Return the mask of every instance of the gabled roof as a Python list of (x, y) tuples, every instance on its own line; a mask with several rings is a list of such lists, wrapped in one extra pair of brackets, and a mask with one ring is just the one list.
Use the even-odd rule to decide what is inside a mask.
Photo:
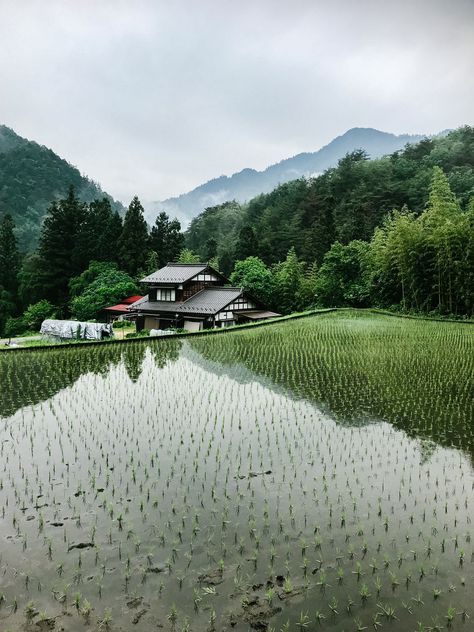
[(181, 304), (177, 311), (184, 314), (215, 314), (239, 297), (243, 291), (241, 288), (217, 287), (210, 287), (204, 289), (197, 293)]
[(139, 281), (142, 283), (174, 283), (179, 284), (187, 281), (196, 275), (210, 267), (208, 265), (203, 263), (189, 264), (168, 263), (166, 266), (156, 271)]

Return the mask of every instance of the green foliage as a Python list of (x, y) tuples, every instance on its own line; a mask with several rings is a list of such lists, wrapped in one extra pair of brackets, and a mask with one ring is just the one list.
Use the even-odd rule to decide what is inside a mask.
[(57, 305), (65, 305), (68, 295), (68, 285), (70, 278), (78, 274), (87, 266), (86, 255), (83, 250), (80, 236), (82, 227), (87, 213), (85, 205), (79, 201), (72, 186), (67, 197), (51, 204), (43, 225), (38, 252), (39, 256), (37, 273), (39, 283), (42, 287), (42, 296)]
[(324, 257), (323, 262), (319, 270), (315, 286), (315, 291), (318, 304), (324, 307), (343, 306), (363, 307), (369, 305), (369, 298), (370, 286), (365, 271), (369, 248), (369, 243), (354, 240), (345, 246), (339, 242), (335, 243)]
[(56, 308), (47, 300), (44, 299), (29, 306), (23, 314), (23, 320), (27, 328), (35, 331), (39, 331), (42, 321), (49, 318), (55, 318), (56, 312)]
[(148, 253), (148, 228), (144, 216), (144, 210), (137, 196), (135, 196), (130, 204), (125, 216), (122, 232), (117, 244), (119, 256), (119, 262), (122, 269), (135, 278), (140, 270), (144, 269)]
[(231, 274), (230, 281), (233, 286), (246, 289), (251, 295), (265, 303), (269, 302), (271, 298), (273, 287), (273, 281), (272, 274), (268, 267), (264, 264), (262, 260), (257, 257), (249, 257), (244, 260), (236, 263), (233, 273)]
[(376, 230), (370, 246), (370, 269), (372, 277), (372, 297), (382, 305), (399, 305), (407, 310), (457, 315), (474, 313), (474, 202), (463, 212), (459, 201), (453, 193), (447, 178), (440, 168), (434, 167), (428, 203), (423, 213), (419, 217), (405, 209), (392, 212), (381, 227)]
[(159, 269), (159, 262), (158, 255), (155, 251), (151, 250), (148, 254), (145, 266), (145, 275), (148, 275)]
[[(300, 259), (320, 265), (324, 256), (336, 239), (345, 245), (353, 240), (370, 240), (375, 229), (392, 209), (407, 206), (418, 216), (424, 211), (428, 198), (433, 166), (439, 166), (445, 171), (452, 190), (464, 210), (474, 192), (474, 128), (466, 126), (450, 133), (444, 138), (426, 139), (384, 158), (369, 160), (363, 151), (355, 151), (342, 158), (337, 166), (314, 178), (297, 180), (281, 185), (270, 193), (257, 196), (244, 205), (239, 205), (235, 202), (207, 209), (193, 221), (186, 234), (186, 245), (203, 255), (206, 242), (211, 237), (216, 238), (218, 257), (231, 255), (235, 261), (250, 254), (259, 257), (268, 265), (283, 261), (292, 246)], [(251, 244), (250, 227), (255, 237), (255, 244)], [(244, 251), (248, 243), (253, 252)]]
[(73, 277), (69, 282), (69, 294), (72, 299), (82, 294), (97, 278), (104, 273), (114, 273), (117, 269), (117, 264), (109, 262), (92, 261), (86, 270), (76, 277)]
[(15, 304), (10, 293), (5, 290), (0, 286), (0, 335), (4, 335), (6, 324), (11, 318), (15, 311)]
[(14, 232), (14, 224), (11, 215), (7, 214), (1, 218), (0, 223), (0, 336), (4, 332), (6, 321), (15, 313), (17, 300), (19, 263), (20, 259), (17, 245), (17, 241)]
[(24, 256), (18, 276), (18, 294), (20, 305), (24, 310), (31, 303), (38, 302), (43, 297), (43, 288), (39, 273), (41, 262), (40, 256), (36, 253)]
[[(43, 220), (53, 200), (57, 200), (66, 195), (70, 186), (74, 186), (81, 201), (88, 202), (103, 197), (104, 193), (97, 184), (82, 175), (77, 169), (45, 147), (17, 136), (13, 131), (0, 125), (0, 212), (7, 211), (11, 214), (16, 225), (16, 233), (21, 251), (32, 252), (37, 244)], [(122, 211), (122, 205), (108, 198), (115, 211)]]
[(22, 316), (17, 317), (9, 317), (6, 322), (4, 329), (5, 336), (9, 337), (15, 337), (25, 333), (28, 328)]
[(176, 262), (179, 263), (185, 264), (186, 263), (199, 263), (200, 259), (197, 254), (190, 250), (185, 248), (180, 253), (178, 257)]
[(207, 260), (205, 250), (208, 239), (215, 239), (218, 245), (217, 254), (220, 257), (225, 250), (228, 250), (228, 244), (231, 244), (232, 251), (237, 238), (237, 234), (243, 213), (243, 209), (241, 205), (233, 200), (216, 206), (207, 208), (197, 217), (193, 219), (186, 233), (186, 247), (198, 253), (201, 260)]
[(248, 223), (240, 229), (235, 251), (235, 256), (237, 260), (241, 260), (251, 256), (255, 256), (258, 248), (257, 240), (253, 228)]
[(17, 240), (14, 231), (15, 226), (11, 215), (7, 214), (0, 219), (0, 286), (14, 295), (17, 291), (19, 266), (20, 260), (17, 244)]
[[(137, 294), (139, 290), (133, 278), (126, 273), (117, 269), (114, 264), (100, 264), (93, 262), (88, 270), (77, 278), (71, 281), (71, 285), (74, 289), (74, 297), (70, 304), (70, 310), (74, 317), (84, 321), (96, 318), (98, 314), (103, 308), (116, 303), (128, 296)], [(92, 280), (85, 286), (86, 278)], [(81, 292), (77, 294), (78, 288), (82, 288)]]
[(165, 266), (167, 262), (172, 262), (176, 260), (184, 246), (184, 236), (181, 232), (181, 227), (180, 222), (176, 219), (170, 220), (166, 212), (161, 212), (157, 217), (155, 223), (152, 227), (149, 239), (149, 248), (157, 254), (157, 261), (156, 266), (151, 272)]
[(303, 284), (303, 280), (305, 276), (305, 264), (298, 259), (293, 246), (288, 253), (286, 259), (281, 263), (275, 265), (273, 269), (273, 281), (274, 293), (272, 299), (273, 305), (279, 312), (286, 313), (297, 311), (302, 307), (307, 305), (302, 305)]
[(146, 338), (150, 336), (150, 330), (146, 329), (142, 329), (142, 330), (134, 332), (129, 333), (124, 336), (128, 339), (133, 338)]

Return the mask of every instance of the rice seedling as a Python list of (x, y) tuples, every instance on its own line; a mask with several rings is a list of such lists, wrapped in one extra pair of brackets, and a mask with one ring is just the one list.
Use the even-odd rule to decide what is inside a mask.
[(54, 608), (65, 624), (102, 629), (150, 627), (155, 618), (174, 630), (201, 632), (230, 628), (233, 621), (244, 629), (293, 630), (334, 628), (348, 630), (380, 629), (429, 630), (468, 624), (474, 557), (471, 536), (474, 443), (472, 383), (474, 338), (469, 325), (425, 322), (347, 312), (206, 338), (137, 342), (130, 346), (64, 349), (0, 355), (0, 521), (2, 590), (0, 608), (5, 626), (15, 630)]

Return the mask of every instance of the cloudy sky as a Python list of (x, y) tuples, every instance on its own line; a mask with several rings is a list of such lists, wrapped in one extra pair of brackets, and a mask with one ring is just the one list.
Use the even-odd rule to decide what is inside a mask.
[(353, 126), (368, 126), (396, 133), (431, 133), (474, 121), (474, 0), (285, 0), (0, 0), (0, 120), (18, 133), (50, 147), (125, 203), (136, 193), (146, 202), (185, 192), (215, 176), (232, 173), (246, 167), (260, 168), (301, 151), (313, 151)]

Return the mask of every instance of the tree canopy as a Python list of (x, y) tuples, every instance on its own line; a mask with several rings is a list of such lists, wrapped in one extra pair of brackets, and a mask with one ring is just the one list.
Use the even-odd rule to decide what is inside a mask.
[(72, 315), (79, 320), (88, 320), (95, 319), (103, 308), (116, 304), (125, 298), (138, 293), (139, 289), (133, 278), (126, 273), (117, 269), (116, 265), (111, 263), (105, 264), (100, 264), (93, 262), (87, 271), (75, 279), (71, 279), (71, 288), (73, 288), (74, 296), (71, 301), (70, 308)]

